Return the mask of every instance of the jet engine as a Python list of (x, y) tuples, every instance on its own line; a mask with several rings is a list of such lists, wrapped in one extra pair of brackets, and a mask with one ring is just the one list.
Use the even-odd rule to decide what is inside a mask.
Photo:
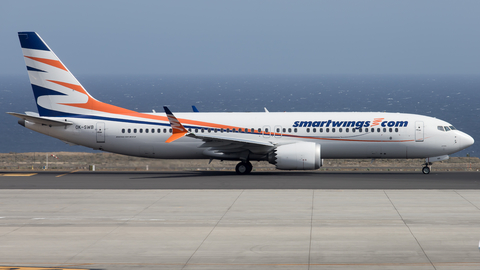
[(277, 169), (284, 170), (314, 170), (319, 168), (323, 165), (323, 161), (321, 158), (321, 149), (320, 145), (312, 142), (301, 142), (285, 145), (281, 145), (277, 147), (268, 155), (268, 159), (269, 163), (274, 164)]

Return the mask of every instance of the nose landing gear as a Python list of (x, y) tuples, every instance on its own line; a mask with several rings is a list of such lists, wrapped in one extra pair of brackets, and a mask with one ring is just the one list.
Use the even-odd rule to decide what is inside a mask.
[(429, 174), (431, 170), (431, 168), (432, 162), (427, 162), (424, 165), (423, 169), (422, 167), (422, 173), (425, 174)]
[(245, 162), (241, 161), (243, 162), (238, 163), (236, 166), (235, 170), (237, 174), (241, 175), (248, 174), (252, 171), (253, 167), (253, 166), (249, 161)]
[(425, 174), (429, 174), (431, 170), (431, 168), (432, 162), (436, 162), (450, 159), (448, 155), (441, 155), (443, 156), (430, 157), (425, 159), (425, 163), (423, 168), (422, 169), (422, 173)]

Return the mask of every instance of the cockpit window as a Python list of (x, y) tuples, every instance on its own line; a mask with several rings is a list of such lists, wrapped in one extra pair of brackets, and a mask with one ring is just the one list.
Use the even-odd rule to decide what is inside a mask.
[(453, 130), (458, 130), (453, 126), (449, 126), (450, 129)]
[(445, 131), (450, 131), (450, 128), (447, 126), (443, 127), (445, 128)]
[(441, 131), (445, 131), (443, 126), (437, 126), (437, 129)]

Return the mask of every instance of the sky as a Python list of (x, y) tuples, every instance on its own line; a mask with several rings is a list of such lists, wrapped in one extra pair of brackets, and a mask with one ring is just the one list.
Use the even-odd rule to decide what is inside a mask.
[(149, 0), (137, 1), (62, 1), (43, 1), (1, 0), (0, 5), (0, 75), (26, 74), (25, 67), (17, 35), (18, 31), (36, 31), (73, 73), (85, 75), (142, 74), (214, 75), (277, 74), (475, 74), (480, 73), (480, 1), (475, 0), (449, 1), (370, 1), (366, 0), (308, 1), (262, 1), (236, 0), (170, 1)]

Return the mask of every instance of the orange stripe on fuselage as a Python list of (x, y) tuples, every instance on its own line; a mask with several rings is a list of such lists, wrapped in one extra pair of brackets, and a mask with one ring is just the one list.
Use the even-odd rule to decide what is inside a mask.
[[(91, 110), (108, 113), (141, 118), (147, 119), (164, 121), (168, 121), (168, 118), (165, 116), (159, 116), (141, 113), (99, 101), (90, 96), (81, 85), (71, 84), (69, 83), (51, 80), (47, 80), (54, 83), (71, 89), (87, 95), (89, 100), (85, 103), (80, 104), (72, 103), (58, 103), (60, 104), (84, 109)], [(235, 128), (238, 129), (238, 127), (234, 126), (217, 124), (206, 122), (179, 118), (180, 123), (184, 124), (200, 126), (208, 127), (212, 128), (231, 129)]]
[(24, 56), (25, 57), (51, 66), (61, 69), (65, 71), (69, 71), (66, 68), (60, 61), (56, 60), (41, 58), (36, 57)]
[[(63, 105), (102, 112), (127, 116), (153, 120), (168, 121), (167, 116), (160, 116), (141, 113), (98, 101), (89, 95), (82, 86), (58, 81), (49, 80), (49, 81), (63, 86), (87, 95), (88, 99), (87, 103), (80, 104), (64, 103), (60, 103)], [(253, 130), (253, 134), (261, 135), (263, 134), (273, 136), (284, 136), (296, 138), (310, 139), (339, 141), (362, 142), (408, 142), (414, 140), (398, 140), (394, 141), (390, 140), (359, 140), (351, 139), (329, 138), (325, 138), (302, 136), (271, 132), (258, 132), (257, 130)], [(187, 119), (178, 118), (179, 123), (203, 127), (225, 129), (245, 129), (237, 126), (225, 125)], [(172, 136), (169, 140), (173, 141), (181, 137), (186, 133), (184, 129), (177, 132), (178, 136)], [(378, 125), (382, 122), (384, 118), (375, 118), (375, 119), (372, 125)]]

